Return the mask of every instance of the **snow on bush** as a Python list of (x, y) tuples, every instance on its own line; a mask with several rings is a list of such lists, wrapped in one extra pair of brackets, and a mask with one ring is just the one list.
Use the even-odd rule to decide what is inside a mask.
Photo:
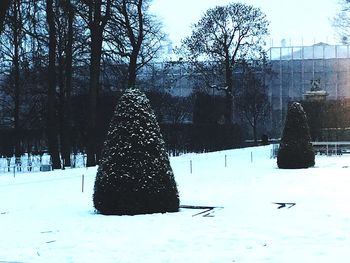
[(111, 122), (103, 150), (96, 178), (94, 189), (93, 200), (95, 209), (101, 214), (129, 215), (155, 213), (174, 212), (178, 211), (179, 207), (179, 199), (177, 187), (165, 148), (165, 145), (154, 113), (150, 106), (149, 101), (143, 93), (135, 88), (129, 88), (120, 99)]
[(293, 169), (306, 168), (311, 167), (315, 165), (315, 157), (311, 142), (311, 140), (307, 118), (305, 112), (300, 103), (295, 102), (289, 107), (288, 111), (278, 154), (277, 159), (278, 168)]

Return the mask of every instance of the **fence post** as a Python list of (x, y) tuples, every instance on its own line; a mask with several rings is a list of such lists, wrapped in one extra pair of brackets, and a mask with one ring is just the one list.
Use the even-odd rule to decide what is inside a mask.
[(253, 163), (253, 152), (251, 152), (251, 163)]
[(227, 155), (225, 155), (225, 169), (227, 166)]
[(192, 174), (192, 160), (190, 160), (190, 174)]

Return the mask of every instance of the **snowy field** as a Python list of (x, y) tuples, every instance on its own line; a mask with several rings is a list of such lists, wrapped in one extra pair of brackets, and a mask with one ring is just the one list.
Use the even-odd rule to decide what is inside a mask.
[[(323, 262), (350, 262), (350, 156), (346, 155), (333, 157), (317, 156), (315, 168), (296, 170), (277, 170), (276, 159), (270, 159), (270, 146), (195, 155), (191, 154), (170, 158), (180, 193), (181, 205), (204, 206), (217, 207), (212, 210), (183, 208), (177, 213), (130, 216), (103, 216), (94, 213), (92, 202), (92, 192), (96, 168), (82, 168), (53, 172), (19, 173), (14, 178), (12, 173), (0, 173), (0, 262), (153, 262), (201, 262), (274, 262), (278, 263)], [(290, 203), (283, 207), (277, 203)], [(81, 182), (84, 174), (84, 190)]]

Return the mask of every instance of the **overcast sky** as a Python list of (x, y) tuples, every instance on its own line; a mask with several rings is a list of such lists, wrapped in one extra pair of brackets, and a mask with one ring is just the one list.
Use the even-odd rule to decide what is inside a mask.
[[(339, 7), (339, 0), (243, 0), (240, 1), (260, 8), (267, 16), (267, 18), (270, 22), (270, 37), (266, 40), (268, 45), (281, 46), (281, 40), (284, 39), (286, 44), (299, 45), (311, 45), (315, 42), (327, 42), (331, 44), (337, 43), (337, 41), (330, 21), (334, 16)], [(220, 5), (224, 5), (234, 1), (223, 0), (154, 0), (150, 10), (158, 15), (163, 22), (165, 31), (169, 34), (169, 37), (174, 46), (179, 45), (180, 41), (191, 33), (191, 24), (196, 23), (207, 9)]]

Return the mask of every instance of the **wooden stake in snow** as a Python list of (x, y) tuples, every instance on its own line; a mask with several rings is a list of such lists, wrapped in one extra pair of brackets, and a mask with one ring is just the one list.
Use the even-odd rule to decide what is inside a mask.
[(225, 155), (225, 169), (227, 166), (227, 155)]
[(190, 160), (190, 172), (192, 175), (192, 160)]
[(84, 192), (84, 174), (82, 174), (82, 192)]

